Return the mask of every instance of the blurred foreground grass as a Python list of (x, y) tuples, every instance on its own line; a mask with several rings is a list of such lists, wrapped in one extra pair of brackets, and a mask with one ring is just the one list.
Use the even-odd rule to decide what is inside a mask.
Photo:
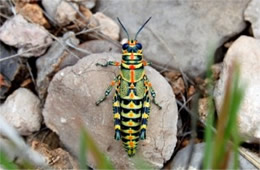
[[(239, 169), (239, 146), (242, 141), (238, 131), (237, 119), (240, 106), (244, 96), (245, 90), (243, 86), (241, 88), (240, 71), (238, 63), (233, 63), (233, 66), (230, 68), (229, 73), (227, 80), (224, 97), (222, 101), (222, 106), (219, 114), (215, 133), (212, 128), (214, 125), (214, 114), (215, 110), (213, 106), (213, 101), (211, 96), (209, 111), (210, 109), (206, 125), (205, 134), (205, 138), (206, 146), (204, 152), (203, 169), (225, 169), (229, 168), (230, 162), (233, 166), (232, 169)], [(207, 75), (210, 76), (211, 72)], [(233, 160), (232, 164), (230, 160)]]

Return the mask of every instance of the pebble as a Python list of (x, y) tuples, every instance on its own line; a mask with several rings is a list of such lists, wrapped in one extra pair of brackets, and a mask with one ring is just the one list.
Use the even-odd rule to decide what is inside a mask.
[(246, 85), (245, 92), (245, 96), (241, 105), (238, 116), (238, 124), (240, 132), (243, 136), (245, 140), (259, 142), (260, 138), (260, 111), (260, 79), (259, 75), (260, 69), (260, 63), (256, 61), (260, 61), (260, 40), (255, 39), (251, 37), (245, 36), (241, 36), (235, 41), (229, 49), (224, 59), (223, 64), (223, 68), (218, 81), (215, 88), (214, 95), (216, 106), (218, 113), (220, 112), (225, 90), (228, 74), (233, 62), (236, 61), (240, 66), (241, 80), (241, 84)]
[[(22, 55), (19, 56), (28, 57), (32, 57), (32, 56), (36, 57), (41, 56), (52, 42), (52, 39), (48, 33), (48, 31), (44, 29), (44, 28), (36, 24), (30, 23), (24, 19), (25, 18), (21, 15), (19, 14), (15, 16), (6, 21), (0, 28), (0, 40), (6, 44), (18, 48), (18, 53)], [(34, 49), (28, 52), (22, 53), (30, 49)]]
[(37, 4), (33, 4), (27, 3), (25, 5), (21, 7), (17, 6), (16, 7), (17, 12), (21, 14), (23, 17), (29, 21), (34, 22), (32, 23), (38, 24), (46, 28), (50, 28), (50, 25), (45, 17), (44, 17), (42, 8)]
[(6, 120), (9, 124), (16, 128), (16, 129), (20, 134), (21, 135), (26, 136), (30, 135), (34, 132), (38, 131), (40, 128), (42, 120), (40, 105), (40, 101), (37, 96), (34, 95), (30, 90), (23, 88), (19, 88), (10, 95), (8, 97), (4, 103), (0, 106), (0, 115), (2, 115)]
[(99, 24), (98, 26), (102, 27), (100, 28), (100, 32), (109, 37), (113, 40), (118, 40), (119, 38), (120, 29), (118, 24), (113, 20), (111, 18), (100, 12), (98, 12), (93, 15), (93, 16), (97, 21)]

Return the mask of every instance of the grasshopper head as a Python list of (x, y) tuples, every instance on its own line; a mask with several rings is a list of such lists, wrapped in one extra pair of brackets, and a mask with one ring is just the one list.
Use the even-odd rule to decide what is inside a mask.
[(128, 42), (122, 45), (122, 48), (123, 54), (130, 53), (135, 53), (142, 54), (142, 47), (141, 43), (138, 43), (137, 38), (137, 37), (140, 32), (149, 21), (152, 18), (150, 17), (139, 29), (136, 34), (134, 39), (130, 39), (129, 36), (129, 35), (125, 27), (124, 26), (121, 22), (119, 18), (118, 19), (117, 17), (118, 21), (127, 35), (128, 39)]
[(137, 40), (128, 40), (128, 42), (122, 45), (122, 48), (123, 54), (129, 53), (133, 53), (142, 54), (142, 45), (140, 42), (139, 44)]

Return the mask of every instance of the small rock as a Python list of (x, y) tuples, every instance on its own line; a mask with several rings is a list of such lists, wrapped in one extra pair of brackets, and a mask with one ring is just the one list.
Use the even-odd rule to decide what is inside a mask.
[(249, 4), (244, 13), (244, 16), (245, 20), (249, 21), (251, 23), (252, 31), (253, 29), (253, 34), (255, 38), (260, 39), (260, 17), (259, 19), (260, 13), (260, 1), (258, 0), (252, 0)]
[(195, 94), (196, 90), (194, 86), (192, 84), (188, 89), (187, 93), (187, 97), (188, 99)]
[[(124, 150), (121, 142), (114, 140), (114, 131), (113, 122), (112, 103), (113, 93), (98, 107), (94, 103), (103, 95), (105, 90), (109, 84), (118, 73), (119, 68), (114, 67), (102, 68), (95, 65), (98, 61), (104, 63), (109, 60), (116, 61), (121, 61), (121, 54), (115, 53), (104, 53), (102, 54), (93, 54), (78, 61), (76, 65), (63, 69), (55, 75), (48, 89), (48, 95), (45, 104), (43, 113), (45, 122), (47, 126), (59, 135), (60, 139), (65, 145), (70, 150), (75, 154), (78, 154), (79, 148), (79, 136), (80, 132), (79, 121), (83, 122), (89, 133), (95, 141), (101, 152), (106, 154), (114, 164), (116, 169), (127, 169), (135, 167), (134, 160), (128, 157)], [(150, 67), (146, 67), (146, 73), (152, 83), (154, 88), (157, 93), (157, 101), (163, 106), (161, 111), (152, 103), (147, 135), (147, 140), (140, 141), (137, 154), (155, 168), (162, 168), (164, 163), (171, 158), (176, 142), (176, 136), (178, 113), (174, 95), (170, 86), (164, 78), (160, 74)], [(96, 167), (96, 163), (90, 160), (88, 162), (90, 167)]]
[(174, 92), (175, 96), (180, 100), (182, 100), (183, 97), (185, 93), (185, 86), (182, 76), (181, 78), (181, 73), (177, 71), (167, 71), (169, 72), (164, 72), (163, 74), (167, 79), (170, 83)]
[(90, 9), (94, 8), (96, 4), (96, 0), (69, 0), (72, 2), (76, 3), (80, 5), (82, 5), (86, 8)]
[(42, 0), (41, 2), (43, 6), (45, 11), (46, 11), (48, 18), (51, 18), (53, 21), (55, 18), (58, 5), (63, 1), (61, 0), (50, 0), (52, 1), (48, 0)]
[(78, 164), (75, 158), (74, 158), (66, 151), (61, 148), (56, 148), (58, 149), (51, 150), (47, 144), (42, 143), (38, 141), (33, 141), (32, 144), (32, 149), (33, 149), (43, 155), (45, 158), (46, 163), (52, 168), (55, 169), (73, 169), (78, 170), (79, 168)]
[(200, 77), (196, 77), (195, 80), (197, 87), (201, 93), (203, 97), (205, 97), (209, 96), (209, 90), (208, 88), (210, 80), (208, 78), (204, 79), (203, 79)]
[[(192, 170), (197, 169), (195, 170), (201, 169), (202, 165), (202, 161), (204, 153), (205, 143), (199, 143), (201, 144), (196, 144), (194, 145), (194, 149), (193, 156), (189, 165), (187, 166), (188, 159), (190, 154), (191, 154), (191, 145), (189, 145), (178, 152), (174, 158), (171, 164), (171, 169), (174, 170), (176, 169), (183, 170), (187, 168), (190, 170)], [(257, 168), (253, 165), (247, 160), (242, 156), (239, 157), (240, 165), (240, 169), (245, 169), (245, 170), (249, 169), (253, 169)], [(229, 164), (229, 168), (233, 167), (230, 162)]]
[[(65, 46), (67, 46), (66, 42), (76, 46), (78, 45), (79, 41), (72, 32), (66, 32), (68, 33), (64, 34), (63, 38), (59, 38), (59, 42), (55, 41), (46, 54), (37, 59), (36, 63), (37, 71), (37, 82), (36, 80), (38, 94), (41, 99), (45, 97), (49, 83), (56, 72), (58, 72), (61, 68), (62, 63), (63, 67), (75, 64), (78, 59), (76, 58), (75, 60), (71, 60), (70, 59), (71, 63), (66, 62), (67, 65), (64, 65), (64, 59), (68, 57), (75, 58), (75, 56), (70, 56), (68, 52), (65, 50)], [(62, 42), (64, 46), (61, 45)]]
[(220, 75), (220, 73), (223, 67), (223, 64), (221, 63), (217, 63), (219, 64), (215, 64), (211, 66), (211, 68), (213, 76), (213, 80), (218, 80)]
[[(30, 23), (24, 19), (22, 15), (18, 14), (7, 21), (1, 26), (0, 31), (0, 40), (7, 44), (11, 46), (16, 46), (14, 47), (19, 48), (18, 53), (20, 53), (22, 57), (40, 56), (45, 52), (48, 47), (52, 42), (52, 38), (48, 35), (48, 31), (38, 25)], [(34, 47), (32, 51), (24, 53), (23, 52)]]
[(198, 111), (199, 115), (199, 119), (203, 122), (206, 123), (207, 118), (209, 111), (209, 102), (210, 98), (207, 97), (199, 99), (199, 103), (198, 104), (199, 106)]
[(98, 12), (93, 15), (93, 16), (97, 21), (98, 22), (98, 26), (102, 27), (100, 28), (100, 32), (114, 40), (118, 40), (119, 38), (120, 29), (116, 22), (107, 16), (100, 12)]
[(40, 129), (42, 119), (41, 115), (40, 104), (40, 100), (31, 92), (27, 89), (23, 88), (20, 88), (13, 93), (12, 93), (0, 107), (0, 115), (1, 115), (6, 119), (8, 123), (15, 127), (20, 134), (23, 135), (29, 135), (36, 131)]
[(167, 80), (171, 82), (172, 81), (176, 81), (180, 76), (181, 78), (181, 73), (179, 71), (171, 70), (173, 71), (169, 71), (163, 72), (163, 74), (166, 78)]
[(83, 4), (86, 8), (90, 9), (94, 8), (96, 4), (96, 0), (82, 0), (84, 1), (80, 0), (79, 0), (81, 4)]
[(29, 21), (34, 22), (32, 23), (38, 24), (45, 27), (45, 28), (49, 28), (50, 26), (48, 22), (44, 16), (43, 13), (42, 9), (38, 4), (34, 4), (26, 3), (25, 5), (21, 7), (17, 6), (16, 7), (17, 12), (21, 14), (23, 17)]
[(238, 125), (241, 133), (247, 140), (252, 141), (256, 140), (256, 142), (260, 140), (260, 111), (260, 79), (259, 75), (260, 69), (260, 63), (256, 61), (260, 61), (260, 40), (245, 36), (241, 36), (235, 41), (229, 49), (224, 59), (223, 65), (223, 69), (219, 80), (216, 85), (214, 95), (216, 107), (219, 114), (225, 91), (226, 84), (229, 73), (230, 68), (235, 60), (239, 65), (240, 63), (241, 82), (246, 84), (245, 95), (239, 111), (238, 119)]
[(61, 1), (61, 4), (60, 2), (56, 9), (55, 19), (57, 23), (61, 26), (64, 26), (69, 24), (73, 21), (75, 21), (77, 17), (76, 18), (77, 14), (77, 10), (79, 10), (79, 8), (77, 4), (69, 2), (63, 1)]
[(82, 14), (84, 17), (84, 19), (81, 15), (77, 14), (77, 18), (75, 22), (76, 22), (79, 27), (84, 28), (90, 23), (93, 15), (91, 11), (87, 8), (82, 5), (79, 5), (79, 10)]

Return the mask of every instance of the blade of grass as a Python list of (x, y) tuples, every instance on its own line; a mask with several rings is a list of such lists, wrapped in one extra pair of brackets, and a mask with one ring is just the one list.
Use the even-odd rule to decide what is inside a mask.
[(205, 147), (204, 151), (203, 168), (205, 169), (209, 169), (211, 166), (212, 154), (213, 142), (212, 144), (214, 133), (211, 127), (213, 127), (214, 123), (214, 107), (212, 93), (210, 93), (210, 90), (213, 89), (212, 86), (212, 76), (213, 74), (211, 68), (214, 62), (214, 46), (215, 45), (211, 44), (208, 49), (209, 49), (209, 58), (206, 75), (210, 82), (208, 85), (207, 89), (209, 90), (209, 100), (208, 109), (209, 107), (208, 117), (206, 121), (205, 136)]
[(6, 169), (11, 169), (9, 170), (14, 169), (18, 169), (18, 168), (14, 163), (9, 160), (8, 160), (7, 156), (4, 152), (0, 151), (0, 170), (1, 168)]
[[(81, 131), (82, 136), (81, 138), (82, 142), (81, 146), (83, 150), (79, 152), (83, 152), (79, 155), (82, 156), (84, 152), (85, 154), (84, 153), (85, 156), (87, 149), (92, 154), (97, 164), (97, 169), (114, 169), (111, 162), (108, 159), (104, 154), (100, 152), (92, 137), (88, 134), (87, 130), (83, 127)], [(84, 156), (81, 158), (79, 158), (81, 162), (80, 163), (81, 166), (85, 167), (84, 162), (82, 161), (87, 160), (83, 158), (87, 158)]]
[(84, 133), (81, 132), (80, 139), (80, 143), (79, 158), (79, 163), (80, 169), (87, 169), (86, 162), (87, 158), (86, 155), (87, 151), (87, 147), (86, 145), (87, 141), (85, 136)]
[(238, 133), (234, 132), (234, 130), (237, 130), (237, 117), (239, 109), (240, 104), (241, 105), (244, 94), (244, 89), (239, 87), (240, 76), (239, 67), (236, 63), (233, 63), (233, 64), (230, 70), (230, 73), (227, 79), (225, 94), (223, 101), (223, 104), (219, 115), (219, 119), (217, 125), (217, 133), (215, 139), (215, 144), (213, 152), (213, 161), (212, 168), (227, 168), (228, 165), (225, 163), (228, 156), (230, 155), (228, 146), (230, 145), (230, 141), (234, 141), (233, 142), (232, 148), (234, 153), (237, 160), (234, 160), (234, 164), (237, 168), (238, 162), (237, 164), (238, 158), (238, 149), (240, 142)]
[(214, 114), (213, 103), (211, 99), (209, 102), (209, 110), (208, 117), (206, 121), (205, 138), (205, 145), (204, 154), (203, 165), (203, 169), (209, 169), (211, 167), (212, 153), (213, 143), (213, 139), (214, 133), (210, 127), (212, 127), (214, 123)]
[(146, 170), (151, 169), (153, 169), (153, 167), (147, 162), (137, 155), (131, 159), (133, 160), (133, 161), (135, 165), (135, 169), (139, 170), (143, 170), (148, 169)]

